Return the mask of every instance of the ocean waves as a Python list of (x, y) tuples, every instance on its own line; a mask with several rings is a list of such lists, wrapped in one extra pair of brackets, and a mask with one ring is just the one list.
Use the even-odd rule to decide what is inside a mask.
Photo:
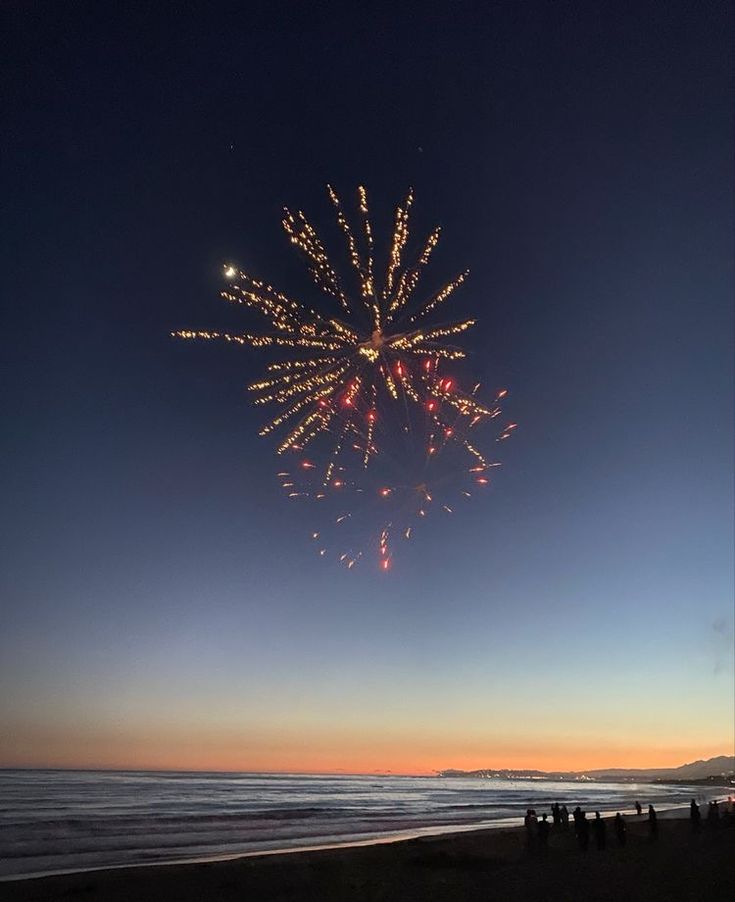
[(644, 790), (625, 784), (551, 783), (453, 778), (228, 774), (169, 774), (120, 772), (0, 771), (0, 879), (60, 871), (207, 858), (371, 840), (417, 833), (515, 822), (529, 806), (544, 810), (555, 800), (602, 811), (630, 809), (638, 796), (661, 807), (685, 803), (692, 796), (685, 787), (646, 786)]

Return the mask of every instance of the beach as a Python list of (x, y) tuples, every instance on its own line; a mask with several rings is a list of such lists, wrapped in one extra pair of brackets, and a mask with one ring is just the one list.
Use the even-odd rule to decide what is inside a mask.
[(510, 828), (522, 824), (526, 810), (549, 811), (554, 802), (565, 799), (570, 811), (577, 805), (588, 812), (631, 813), (639, 796), (662, 812), (686, 808), (693, 794), (702, 806), (722, 790), (704, 787), (421, 776), (64, 771), (0, 771), (0, 880), (131, 866), (221, 860), (247, 855), (411, 839), (466, 830)]
[(366, 846), (249, 857), (230, 860), (95, 871), (0, 883), (0, 896), (8, 902), (49, 902), (60, 899), (83, 899), (87, 902), (163, 902), (171, 900), (206, 902), (218, 900), (352, 900), (484, 900), (601, 900), (729, 900), (735, 897), (735, 826), (731, 820), (693, 834), (687, 819), (660, 819), (658, 839), (651, 841), (645, 817), (629, 817), (626, 846), (617, 845), (611, 819), (607, 819), (607, 848), (598, 851), (593, 839), (587, 852), (579, 850), (572, 828), (552, 828), (548, 849), (527, 848), (524, 828), (482, 830)]

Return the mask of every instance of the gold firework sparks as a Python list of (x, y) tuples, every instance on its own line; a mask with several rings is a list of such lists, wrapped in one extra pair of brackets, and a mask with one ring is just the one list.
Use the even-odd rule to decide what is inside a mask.
[[(358, 188), (359, 231), (353, 230), (335, 189), (327, 187), (358, 283), (354, 298), (338, 275), (317, 232), (303, 212), (285, 209), (282, 224), (289, 239), (304, 255), (313, 281), (328, 297), (335, 313), (322, 311), (282, 293), (270, 284), (230, 265), (224, 269), (229, 285), (221, 294), (226, 301), (252, 308), (265, 317), (269, 327), (267, 332), (232, 334), (227, 332), (180, 330), (171, 334), (182, 339), (218, 340), (258, 348), (285, 348), (299, 353), (296, 357), (269, 363), (264, 378), (249, 386), (257, 405), (274, 404), (280, 409), (261, 430), (262, 436), (284, 427), (278, 451), (299, 450), (323, 432), (336, 435), (336, 446), (324, 478), (328, 479), (343, 443), (350, 437), (359, 442), (365, 467), (375, 452), (375, 426), (384, 396), (391, 401), (416, 404), (433, 411), (432, 405), (448, 404), (457, 414), (476, 419), (494, 415), (493, 409), (479, 404), (471, 394), (460, 394), (448, 379), (441, 388), (426, 380), (427, 364), (464, 357), (463, 350), (449, 342), (475, 325), (471, 318), (431, 325), (431, 316), (467, 278), (466, 270), (416, 305), (414, 300), (423, 272), (439, 240), (440, 228), (432, 230), (414, 261), (405, 264), (413, 190), (396, 209), (391, 244), (382, 284), (377, 284), (373, 235), (366, 189)], [(467, 448), (482, 462), (482, 456), (467, 443)]]

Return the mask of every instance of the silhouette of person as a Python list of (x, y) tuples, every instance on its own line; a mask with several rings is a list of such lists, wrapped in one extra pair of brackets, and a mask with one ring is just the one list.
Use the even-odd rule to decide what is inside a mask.
[(657, 839), (658, 834), (657, 816), (656, 812), (652, 804), (649, 804), (648, 809), (648, 813), (649, 835), (651, 840)]
[(532, 809), (528, 809), (524, 818), (524, 824), (526, 831), (526, 836), (527, 848), (531, 849), (535, 844), (537, 828), (537, 819), (535, 811)]
[(639, 816), (642, 814), (642, 807), (639, 801), (635, 802), (636, 815)]
[(549, 834), (550, 826), (547, 819), (547, 814), (544, 813), (541, 820), (538, 822), (537, 826), (539, 845), (542, 852), (548, 848)]
[(581, 810), (576, 822), (577, 834), (580, 849), (583, 851), (587, 851), (589, 844), (589, 821), (587, 821), (585, 812)]
[(596, 846), (598, 850), (603, 850), (606, 846), (606, 826), (605, 821), (601, 818), (600, 811), (595, 811), (595, 818), (592, 824), (594, 831)]
[(561, 808), (560, 813), (560, 817), (561, 823), (564, 828), (568, 828), (569, 818), (569, 813), (566, 805), (564, 804)]
[(577, 805), (573, 812), (574, 826), (575, 835), (579, 835), (579, 824), (582, 814), (581, 806)]
[(619, 846), (626, 846), (626, 836), (627, 828), (623, 816), (618, 812), (615, 817), (614, 825)]
[(712, 801), (708, 804), (707, 823), (708, 827), (713, 828), (717, 827), (719, 818), (719, 811), (717, 801)]
[(558, 802), (554, 802), (551, 809), (553, 822), (555, 827), (559, 826), (561, 822), (561, 812), (560, 807)]
[(690, 805), (690, 819), (691, 827), (693, 832), (699, 832), (701, 823), (701, 815), (699, 806), (694, 798), (692, 799)]

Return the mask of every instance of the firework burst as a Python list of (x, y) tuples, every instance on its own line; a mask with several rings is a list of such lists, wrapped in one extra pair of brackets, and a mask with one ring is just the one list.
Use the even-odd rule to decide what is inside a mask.
[[(284, 294), (275, 287), (232, 266), (224, 268), (228, 286), (221, 294), (228, 302), (252, 308), (267, 319), (268, 330), (235, 334), (222, 332), (181, 330), (171, 334), (182, 339), (219, 340), (248, 347), (288, 349), (291, 356), (268, 364), (264, 377), (249, 386), (256, 405), (274, 405), (278, 412), (261, 428), (261, 435), (282, 431), (277, 451), (290, 457), (277, 475), (288, 498), (319, 502), (318, 526), (311, 534), (320, 555), (336, 558), (351, 570), (366, 554), (376, 553), (381, 569), (390, 570), (398, 538), (407, 541), (428, 516), (447, 516), (490, 481), (490, 470), (500, 464), (485, 457), (476, 441), (476, 426), (500, 416), (505, 390), (498, 391), (489, 403), (478, 401), (478, 387), (462, 392), (455, 378), (442, 372), (441, 367), (466, 355), (453, 341), (474, 325), (474, 319), (437, 320), (437, 316), (469, 274), (466, 270), (417, 302), (422, 275), (440, 238), (436, 227), (406, 264), (412, 191), (397, 208), (387, 262), (378, 275), (366, 189), (358, 188), (358, 229), (354, 230), (334, 189), (327, 187), (354, 274), (352, 291), (339, 277), (316, 230), (302, 212), (284, 211), (283, 227), (290, 240), (305, 257), (312, 280), (329, 300), (318, 309)], [(516, 426), (512, 422), (498, 429), (496, 441), (508, 439)]]
[(470, 419), (490, 416), (495, 408), (483, 406), (472, 395), (460, 393), (449, 378), (442, 383), (426, 379), (426, 369), (439, 360), (456, 360), (466, 355), (450, 341), (474, 325), (472, 318), (437, 323), (436, 314), (468, 276), (465, 270), (417, 304), (415, 300), (422, 275), (438, 242), (441, 230), (435, 227), (410, 263), (405, 263), (413, 192), (397, 207), (387, 264), (378, 278), (374, 257), (374, 243), (366, 190), (358, 188), (359, 229), (355, 232), (334, 189), (327, 188), (356, 278), (357, 289), (349, 293), (332, 265), (319, 235), (303, 213), (285, 209), (282, 223), (289, 240), (304, 254), (313, 282), (328, 296), (333, 312), (323, 312), (284, 294), (273, 286), (229, 265), (224, 272), (230, 284), (221, 294), (229, 302), (253, 308), (265, 317), (270, 327), (266, 332), (235, 334), (211, 331), (180, 330), (171, 334), (182, 339), (218, 340), (258, 348), (286, 348), (299, 354), (267, 365), (265, 377), (249, 386), (256, 405), (278, 405), (278, 412), (261, 430), (261, 436), (283, 429), (277, 452), (303, 449), (318, 435), (329, 434), (333, 440), (331, 458), (324, 477), (328, 481), (345, 439), (360, 435), (364, 467), (376, 451), (376, 425), (386, 402), (401, 402), (401, 407), (443, 405)]

